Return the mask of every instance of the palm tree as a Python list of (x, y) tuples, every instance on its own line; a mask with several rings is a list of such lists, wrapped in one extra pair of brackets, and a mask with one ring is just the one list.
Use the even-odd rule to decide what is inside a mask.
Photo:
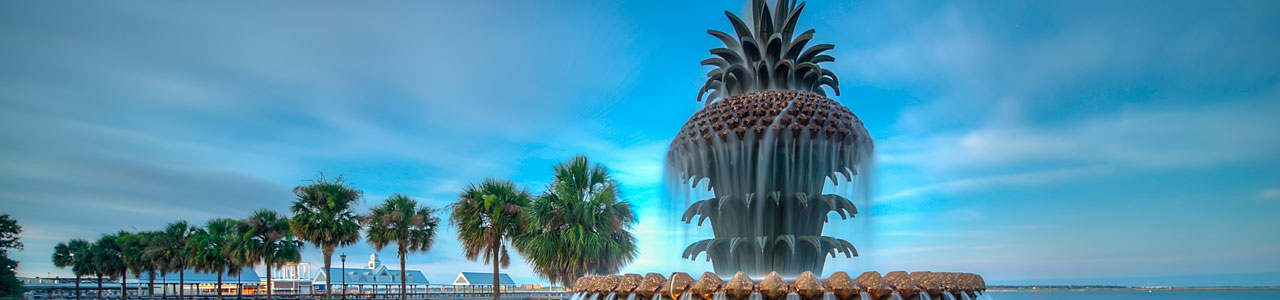
[(104, 259), (99, 257), (101, 255), (105, 255), (107, 251), (101, 245), (105, 236), (90, 244), (88, 251), (88, 258), (87, 265), (89, 268), (89, 272), (96, 276), (97, 282), (97, 295), (99, 300), (102, 300), (104, 296), (102, 292), (102, 283), (107, 270), (103, 265)]
[(490, 178), (482, 181), (479, 185), (473, 184), (463, 190), (458, 201), (453, 203), (450, 221), (456, 229), (459, 241), (463, 244), (465, 258), (476, 261), (483, 254), (484, 261), (493, 265), (493, 277), (494, 300), (500, 297), (499, 267), (509, 266), (509, 257), (503, 242), (509, 242), (516, 235), (520, 233), (520, 227), (522, 211), (529, 202), (531, 197), (528, 191), (518, 188), (510, 181), (502, 181)]
[(152, 299), (154, 298), (154, 282), (155, 264), (148, 260), (147, 250), (150, 246), (151, 238), (157, 234), (152, 232), (141, 232), (129, 234), (124, 236), (120, 244), (121, 246), (122, 260), (125, 264), (127, 269), (138, 279), (143, 272), (148, 273), (150, 278), (148, 286), (150, 290), (149, 294)]
[[(354, 209), (362, 193), (358, 190), (345, 185), (341, 176), (332, 181), (328, 181), (323, 176), (309, 185), (298, 186), (293, 190), (296, 198), (290, 209), (293, 215), (289, 222), (290, 228), (295, 235), (321, 249), (324, 262), (324, 271), (326, 275), (326, 288), (331, 291), (331, 258), (335, 247), (355, 244), (359, 239), (360, 229)], [(332, 300), (332, 293), (325, 292), (325, 300)]]
[(260, 260), (266, 268), (267, 288), (267, 300), (272, 299), (272, 292), (271, 271), (273, 267), (284, 263), (300, 261), (300, 254), (301, 242), (294, 239), (288, 219), (280, 217), (277, 212), (265, 209), (256, 210), (248, 219), (241, 222), (241, 227), (239, 231), (241, 235), (241, 241), (239, 257), (245, 261), (247, 265), (252, 265)]
[(415, 200), (406, 196), (397, 194), (389, 197), (380, 205), (373, 208), (368, 215), (363, 218), (364, 224), (367, 228), (367, 236), (369, 243), (373, 245), (376, 251), (380, 251), (390, 243), (396, 243), (400, 264), (400, 300), (407, 300), (406, 285), (405, 257), (409, 252), (429, 251), (433, 243), (440, 220), (436, 215), (436, 209), (424, 206), (419, 206)]
[[(164, 279), (169, 271), (172, 269), (171, 254), (180, 250), (173, 238), (165, 231), (155, 231), (149, 233), (150, 235), (144, 254), (144, 259), (150, 266), (149, 276), (152, 290), (152, 294), (154, 294), (154, 278), (157, 272)], [(168, 282), (162, 283), (162, 298), (167, 297), (167, 292)]]
[(216, 293), (218, 300), (222, 299), (223, 276), (231, 266), (225, 251), (234, 234), (234, 229), (239, 225), (237, 220), (225, 218), (217, 218), (207, 222), (205, 228), (198, 228), (191, 241), (192, 259), (193, 265), (196, 269), (204, 272), (215, 273), (217, 277)]
[(169, 224), (164, 231), (174, 246), (173, 247), (163, 251), (162, 257), (166, 257), (168, 265), (167, 269), (178, 273), (180, 281), (178, 289), (179, 299), (183, 298), (185, 289), (185, 271), (191, 264), (194, 252), (191, 246), (193, 238), (198, 228), (191, 226), (185, 221), (178, 221)]
[(554, 166), (554, 179), (545, 192), (534, 200), (526, 211), (525, 230), (515, 240), (515, 246), (532, 266), (535, 272), (555, 283), (559, 283), (569, 287), (579, 278), (587, 274), (603, 275), (617, 273), (619, 269), (634, 260), (637, 254), (636, 239), (628, 230), (637, 221), (629, 203), (619, 198), (619, 187), (610, 177), (604, 167), (598, 164), (592, 165), (585, 156), (577, 156)]
[(122, 299), (127, 299), (127, 278), (126, 273), (128, 269), (123, 259), (121, 243), (128, 235), (128, 232), (121, 231), (113, 235), (111, 234), (104, 234), (95, 244), (93, 256), (94, 260), (95, 270), (99, 278), (99, 298), (102, 298), (101, 280), (104, 275), (111, 276), (120, 276), (121, 282), (121, 295)]
[(63, 268), (71, 267), (73, 273), (76, 277), (76, 286), (75, 290), (77, 300), (81, 298), (80, 280), (82, 276), (93, 274), (93, 259), (91, 245), (88, 241), (81, 239), (73, 239), (68, 242), (56, 244), (52, 258), (53, 262), (56, 267)]

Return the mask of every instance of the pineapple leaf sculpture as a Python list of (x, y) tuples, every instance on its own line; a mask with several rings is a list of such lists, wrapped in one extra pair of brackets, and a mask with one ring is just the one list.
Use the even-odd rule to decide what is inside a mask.
[(810, 29), (795, 37), (794, 32), (796, 24), (805, 4), (780, 0), (775, 7), (776, 12), (771, 12), (763, 0), (755, 0), (752, 4), (754, 27), (749, 27), (733, 13), (724, 12), (733, 26), (736, 36), (717, 30), (708, 30), (708, 33), (722, 41), (726, 47), (711, 49), (711, 54), (715, 56), (702, 61), (702, 65), (714, 66), (698, 95), (698, 100), (712, 101), (752, 92), (767, 90), (789, 90), (811, 92), (826, 96), (823, 86), (830, 87), (835, 95), (839, 95), (838, 80), (832, 71), (820, 67), (819, 63), (835, 61), (833, 57), (821, 53), (834, 48), (832, 44), (820, 44), (806, 48), (816, 30)]
[(713, 56), (701, 63), (713, 67), (697, 98), (707, 104), (692, 116), (673, 140), (666, 159), (668, 181), (681, 183), (677, 191), (702, 188), (713, 191), (715, 196), (709, 199), (685, 199), (692, 202), (681, 219), (686, 223), (710, 221), (715, 238), (694, 242), (685, 249), (684, 257), (695, 260), (704, 251), (718, 274), (732, 274), (741, 271), (753, 276), (762, 276), (774, 271), (791, 278), (807, 270), (820, 274), (827, 256), (857, 256), (854, 246), (845, 240), (821, 235), (831, 213), (845, 220), (858, 212), (852, 202), (840, 195), (821, 193), (828, 179), (833, 185), (852, 182), (870, 159), (874, 146), (862, 122), (844, 106), (826, 97), (825, 86), (838, 96), (838, 78), (818, 64), (835, 60), (822, 52), (835, 48), (827, 43), (805, 48), (813, 38), (813, 29), (794, 36), (796, 24), (804, 4), (781, 0), (771, 8), (761, 0), (752, 2), (752, 26), (726, 11), (735, 34), (709, 30), (710, 34), (724, 42), (725, 47), (710, 50)]

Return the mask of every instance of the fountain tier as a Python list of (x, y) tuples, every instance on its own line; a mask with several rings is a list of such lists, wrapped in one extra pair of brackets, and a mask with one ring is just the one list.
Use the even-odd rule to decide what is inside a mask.
[(819, 94), (810, 92), (769, 90), (742, 94), (711, 103), (691, 117), (672, 142), (666, 160), (668, 181), (679, 183), (673, 193), (680, 195), (706, 181), (704, 188), (715, 193), (715, 197), (692, 202), (681, 220), (687, 223), (710, 221), (715, 238), (696, 242), (685, 249), (684, 258), (695, 259), (704, 251), (716, 271), (723, 274), (743, 272), (756, 277), (775, 271), (785, 276), (795, 276), (805, 271), (821, 272), (827, 256), (857, 256), (854, 246), (845, 240), (821, 235), (831, 212), (845, 219), (858, 213), (854, 204), (842, 195), (821, 193), (827, 180), (834, 185), (852, 182), (872, 155), (873, 143), (861, 121), (844, 106)]

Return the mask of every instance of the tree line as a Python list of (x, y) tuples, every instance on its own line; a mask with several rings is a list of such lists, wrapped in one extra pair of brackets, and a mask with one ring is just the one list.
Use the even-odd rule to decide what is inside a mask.
[[(76, 239), (57, 244), (51, 257), (56, 267), (70, 268), (76, 278), (76, 298), (80, 299), (80, 277), (96, 276), (100, 292), (103, 278), (120, 278), (122, 298), (128, 296), (127, 277), (148, 274), (149, 298), (154, 299), (154, 278), (178, 273), (180, 286), (185, 286), (184, 270), (216, 274), (218, 287), (222, 286), (224, 274), (236, 276), (246, 267), (264, 266), (267, 271), (267, 299), (271, 299), (271, 271), (273, 267), (300, 261), (304, 241), (321, 250), (327, 287), (332, 287), (331, 257), (335, 249), (360, 242), (362, 230), (366, 241), (378, 251), (394, 244), (400, 263), (400, 299), (406, 299), (405, 258), (409, 253), (430, 251), (441, 222), (438, 209), (419, 204), (417, 200), (402, 194), (392, 195), (362, 215), (355, 211), (363, 193), (347, 184), (341, 176), (329, 180), (322, 175), (318, 179), (293, 189), (294, 198), (287, 217), (271, 210), (260, 209), (243, 219), (217, 218), (196, 227), (184, 221), (173, 222), (161, 230), (105, 234), (95, 241)], [(494, 267), (494, 298), (499, 299), (499, 267), (509, 266), (508, 245), (519, 252), (533, 268), (534, 272), (552, 282), (568, 286), (581, 276), (613, 274), (636, 258), (635, 236), (629, 232), (637, 220), (628, 202), (623, 200), (618, 186), (600, 164), (591, 164), (585, 156), (577, 156), (553, 166), (553, 179), (544, 192), (536, 196), (508, 180), (486, 179), (463, 188), (456, 202), (444, 209), (451, 210), (448, 222), (454, 226), (466, 259), (479, 260)], [(217, 288), (217, 298), (222, 299), (222, 288)], [(184, 289), (178, 288), (178, 297), (184, 297)]]

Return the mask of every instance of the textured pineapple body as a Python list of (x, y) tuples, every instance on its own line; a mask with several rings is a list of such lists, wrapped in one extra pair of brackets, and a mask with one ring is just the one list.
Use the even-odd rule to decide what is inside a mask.
[(826, 180), (836, 184), (852, 181), (863, 162), (869, 160), (874, 146), (862, 123), (844, 106), (819, 94), (810, 92), (769, 90), (747, 93), (712, 102), (690, 118), (672, 143), (667, 156), (668, 177), (694, 188), (702, 181), (716, 194), (714, 198), (694, 201), (684, 215), (684, 222), (710, 222), (716, 238), (693, 243), (685, 250), (685, 257), (692, 258), (705, 251), (719, 274), (730, 274), (741, 271), (751, 275), (762, 275), (775, 271), (785, 276), (795, 276), (805, 271), (821, 272), (826, 256), (841, 254), (850, 257), (857, 255), (852, 245), (846, 241), (820, 235), (832, 212), (843, 218), (852, 217), (857, 211), (850, 201), (841, 196), (821, 193)]

